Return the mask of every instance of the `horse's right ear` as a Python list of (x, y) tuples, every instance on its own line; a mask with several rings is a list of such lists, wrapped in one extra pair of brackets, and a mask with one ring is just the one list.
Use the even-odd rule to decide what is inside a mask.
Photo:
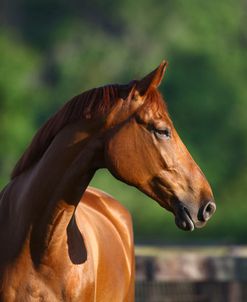
[(136, 88), (140, 94), (141, 95), (142, 95), (146, 94), (149, 90), (151, 88), (157, 88), (160, 84), (163, 78), (166, 68), (168, 64), (165, 60), (161, 62), (161, 63), (157, 68), (143, 78), (137, 82)]

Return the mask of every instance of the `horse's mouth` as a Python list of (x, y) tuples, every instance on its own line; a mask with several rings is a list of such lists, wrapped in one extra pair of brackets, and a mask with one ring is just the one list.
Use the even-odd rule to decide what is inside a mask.
[(175, 221), (177, 226), (181, 229), (185, 231), (192, 231), (196, 228), (201, 228), (205, 226), (206, 222), (198, 221), (195, 222), (192, 218), (189, 211), (186, 207), (180, 207), (176, 212), (175, 217)]
[(176, 213), (175, 218), (175, 222), (177, 226), (181, 229), (185, 231), (193, 231), (195, 227), (194, 223), (191, 217), (189, 212), (185, 207), (180, 207)]

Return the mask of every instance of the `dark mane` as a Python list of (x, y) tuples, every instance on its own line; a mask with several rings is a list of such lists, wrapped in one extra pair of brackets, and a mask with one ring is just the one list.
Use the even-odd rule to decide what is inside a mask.
[(130, 86), (124, 85), (113, 84), (89, 90), (73, 98), (68, 102), (53, 116), (40, 128), (32, 140), (30, 145), (19, 160), (11, 174), (11, 179), (15, 178), (39, 160), (45, 152), (58, 132), (66, 125), (81, 119), (89, 119), (96, 116), (106, 114), (113, 106), (115, 102), (121, 95), (124, 91), (128, 90)]

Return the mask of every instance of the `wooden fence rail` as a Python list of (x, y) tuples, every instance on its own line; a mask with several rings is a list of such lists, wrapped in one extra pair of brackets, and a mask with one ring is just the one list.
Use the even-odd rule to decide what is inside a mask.
[(172, 247), (158, 248), (137, 248), (136, 259), (136, 302), (247, 302), (247, 247), (211, 247), (182, 247), (176, 248)]

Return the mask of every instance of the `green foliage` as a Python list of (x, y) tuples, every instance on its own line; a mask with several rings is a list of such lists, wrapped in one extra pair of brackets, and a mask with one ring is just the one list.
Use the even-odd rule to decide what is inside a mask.
[(113, 82), (125, 82), (142, 76), (160, 63), (165, 57), (169, 62), (169, 67), (161, 90), (167, 101), (172, 118), (178, 131), (194, 157), (210, 180), (214, 189), (218, 210), (214, 217), (207, 227), (192, 234), (183, 233), (175, 227), (172, 215), (161, 208), (138, 191), (117, 181), (105, 171), (99, 171), (92, 183), (115, 196), (127, 206), (133, 214), (136, 236), (140, 240), (161, 240), (176, 241), (211, 240), (226, 242), (245, 242), (245, 230), (247, 226), (244, 201), (247, 194), (247, 135), (247, 88), (246, 84), (247, 72), (247, 47), (246, 4), (244, 0), (236, 1), (169, 0), (117, 1), (72, 1), (66, 4), (60, 1), (23, 0), (21, 6), (17, 0), (12, 0), (10, 5), (0, 7), (3, 18), (0, 36), (0, 138), (1, 142), (0, 155), (0, 185), (7, 182), (9, 173), (35, 131), (58, 107), (74, 95), (89, 88)]
[(27, 141), (33, 133), (33, 118), (32, 102), (35, 101), (35, 70), (37, 69), (38, 61), (35, 54), (34, 54), (23, 45), (15, 41), (5, 34), (0, 35), (0, 55), (1, 59), (0, 78), (0, 120), (1, 118), (0, 135), (1, 146), (0, 153), (0, 183), (3, 183), (3, 181), (20, 152), (24, 149), (24, 141)]

